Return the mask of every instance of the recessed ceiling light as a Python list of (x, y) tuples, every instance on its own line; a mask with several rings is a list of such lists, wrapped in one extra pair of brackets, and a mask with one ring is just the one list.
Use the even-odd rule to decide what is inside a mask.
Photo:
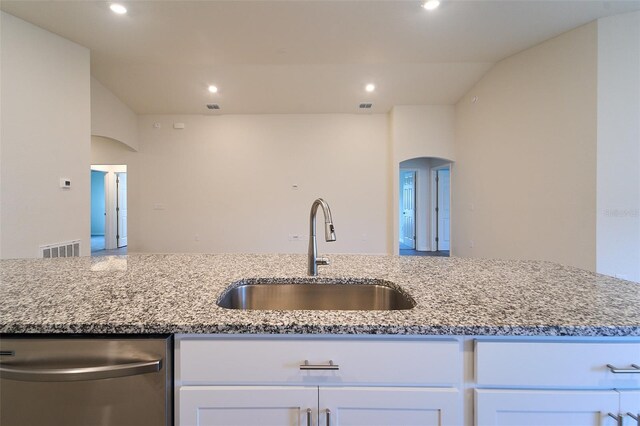
[(375, 89), (375, 85), (371, 83), (365, 86), (365, 90), (368, 92), (373, 92)]
[(438, 0), (428, 0), (423, 3), (422, 7), (427, 10), (432, 10), (436, 9), (440, 5), (440, 1)]
[(127, 12), (127, 10), (123, 5), (114, 3), (110, 5), (110, 8), (114, 13), (119, 14), (126, 14)]
[(218, 88), (216, 86), (212, 85), (211, 85), (208, 87), (208, 91), (211, 93), (216, 93), (218, 92)]

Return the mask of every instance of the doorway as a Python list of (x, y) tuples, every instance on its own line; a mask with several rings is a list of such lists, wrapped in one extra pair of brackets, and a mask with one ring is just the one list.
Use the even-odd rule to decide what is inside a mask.
[(127, 254), (128, 236), (127, 204), (127, 165), (91, 165), (91, 256), (120, 255)]
[(91, 170), (91, 253), (106, 249), (105, 238), (105, 220), (106, 210), (105, 201), (106, 197), (105, 192), (105, 178), (106, 172), (98, 170)]
[(397, 227), (398, 254), (402, 255), (423, 256), (450, 256), (450, 178), (451, 162), (446, 159), (422, 157), (402, 161), (399, 165), (398, 181), (396, 187), (398, 192), (397, 207)]
[(416, 221), (415, 209), (416, 193), (416, 171), (412, 170), (401, 170), (400, 173), (400, 232), (399, 231), (400, 239), (399, 243), (402, 250), (416, 250), (416, 245), (415, 223)]

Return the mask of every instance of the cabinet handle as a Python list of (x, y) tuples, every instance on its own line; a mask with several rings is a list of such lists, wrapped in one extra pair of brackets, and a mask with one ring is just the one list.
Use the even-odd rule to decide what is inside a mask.
[(327, 409), (326, 412), (326, 426), (330, 426), (330, 423), (331, 413), (329, 409)]
[(608, 416), (614, 418), (616, 421), (617, 422), (617, 426), (623, 426), (623, 416), (621, 415), (615, 415), (612, 413), (608, 413)]
[(610, 364), (605, 365), (609, 368), (612, 373), (636, 373), (640, 374), (640, 366), (639, 366), (635, 364), (631, 364), (631, 368), (618, 368)]
[(627, 412), (626, 415), (637, 421), (638, 426), (640, 426), (640, 414), (634, 414), (630, 412)]
[(312, 426), (311, 420), (312, 421), (311, 417), (312, 411), (309, 407), (306, 411), (307, 425), (308, 426)]
[(299, 366), (300, 370), (339, 370), (339, 365), (335, 364), (334, 364), (332, 360), (329, 361), (329, 364), (309, 364), (308, 360), (305, 360), (304, 363)]

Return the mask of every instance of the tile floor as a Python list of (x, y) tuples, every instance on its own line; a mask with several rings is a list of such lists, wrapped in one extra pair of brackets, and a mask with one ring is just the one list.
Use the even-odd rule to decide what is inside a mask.
[(450, 257), (450, 250), (432, 251), (419, 251), (412, 248), (400, 242), (399, 249), (399, 255), (404, 256), (427, 256), (446, 257)]
[(91, 256), (99, 256), (122, 255), (127, 255), (127, 248), (126, 246), (116, 249), (109, 250), (105, 250), (105, 240), (104, 236), (91, 235)]

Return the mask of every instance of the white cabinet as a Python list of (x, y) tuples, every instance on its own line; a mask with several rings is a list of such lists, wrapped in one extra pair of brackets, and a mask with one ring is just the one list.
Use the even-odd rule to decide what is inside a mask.
[(317, 425), (315, 417), (317, 412), (318, 393), (316, 387), (304, 387), (294, 386), (288, 387), (246, 386), (185, 386), (180, 388), (178, 396), (179, 402), (179, 424), (183, 426), (242, 426), (253, 425), (278, 426), (282, 425), (303, 426), (313, 426)]
[(640, 391), (620, 391), (620, 412), (624, 419), (623, 426), (640, 426)]
[[(572, 387), (621, 389), (640, 388), (640, 370), (633, 368), (631, 364), (640, 364), (640, 342), (582, 342), (560, 341), (556, 342), (536, 341), (489, 341), (477, 340), (475, 347), (477, 384), (484, 386)], [(629, 371), (629, 373), (619, 372), (615, 373), (607, 365), (617, 367), (616, 371)]]
[(515, 340), (489, 341), (477, 340), (475, 346), (476, 387), (475, 392), (475, 410), (476, 426), (527, 426), (531, 425), (584, 426), (616, 426), (639, 425), (627, 412), (635, 415), (634, 410), (640, 410), (638, 391), (634, 390), (640, 388), (640, 370), (632, 366), (640, 363), (640, 345), (637, 341), (623, 342), (582, 342), (569, 340), (552, 342), (536, 341), (519, 341)]
[(572, 425), (589, 426), (617, 426), (616, 420), (608, 416), (608, 412), (618, 416), (619, 396), (616, 391), (575, 391), (553, 390), (489, 390), (479, 389), (475, 391), (476, 415), (476, 426), (568, 426)]
[(457, 426), (462, 425), (460, 392), (456, 389), (400, 388), (396, 387), (382, 388), (327, 388), (321, 387), (319, 394), (319, 426), (388, 426), (392, 425), (415, 426), (438, 426), (442, 425)]
[(633, 365), (640, 365), (640, 338), (564, 338), (489, 337), (383, 336), (267, 336), (185, 335), (176, 337), (175, 370), (176, 426), (399, 426), (640, 426), (640, 421), (635, 419), (640, 413), (640, 370)]
[(385, 425), (458, 426), (462, 424), (462, 393), (460, 389), (463, 369), (461, 341), (452, 339), (316, 338), (251, 337), (241, 338), (211, 336), (207, 338), (178, 336), (176, 340), (176, 390), (177, 398), (176, 417), (178, 426), (231, 426), (235, 425), (286, 426), (366, 426)]
[(244, 386), (182, 386), (179, 391), (179, 425), (184, 426), (246, 426), (250, 425), (271, 426), (338, 426), (414, 425), (427, 426), (460, 426), (460, 399), (458, 390), (450, 389), (356, 387)]

